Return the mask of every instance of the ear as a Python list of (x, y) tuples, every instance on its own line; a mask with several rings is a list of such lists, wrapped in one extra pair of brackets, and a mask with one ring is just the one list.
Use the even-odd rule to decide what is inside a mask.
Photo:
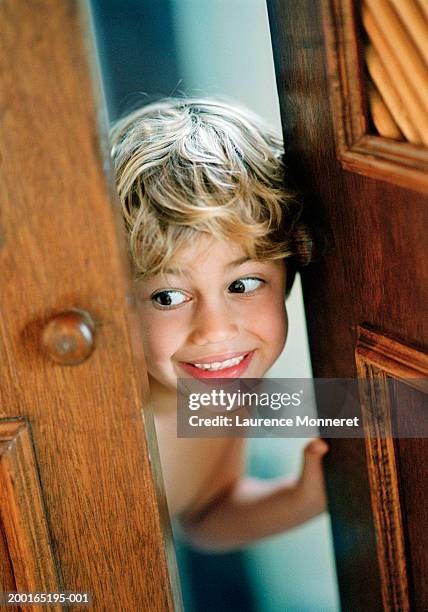
[(296, 257), (298, 266), (303, 267), (309, 264), (312, 260), (314, 253), (314, 241), (312, 233), (306, 224), (302, 223), (298, 223), (295, 227), (293, 233), (293, 238), (297, 254)]

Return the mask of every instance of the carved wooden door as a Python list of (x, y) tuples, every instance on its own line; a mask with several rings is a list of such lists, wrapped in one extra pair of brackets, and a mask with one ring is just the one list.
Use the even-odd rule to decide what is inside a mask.
[(334, 440), (326, 464), (328, 491), (343, 611), (397, 610), (427, 610), (428, 527), (427, 440), (421, 433), (427, 424), (428, 324), (426, 313), (428, 278), (427, 230), (428, 226), (428, 12), (425, 2), (417, 0), (368, 0), (360, 3), (349, 0), (268, 0), (288, 164), (306, 198), (307, 211), (319, 234), (317, 242), (325, 253), (303, 273), (303, 287), (314, 373), (316, 377), (338, 378), (368, 377), (369, 381), (394, 382), (398, 411), (395, 417), (413, 429), (407, 438), (377, 437), (373, 428), (380, 424), (389, 433), (391, 413), (386, 395), (380, 404), (369, 398), (361, 397), (361, 410), (368, 432), (365, 440)]
[[(142, 409), (147, 383), (139, 336), (139, 319), (134, 307), (124, 236), (111, 177), (106, 128), (96, 66), (92, 52), (87, 3), (68, 0), (6, 0), (0, 4), (1, 61), (1, 228), (0, 263), (1, 267), (0, 458), (0, 591), (90, 594), (92, 610), (172, 610), (181, 608), (174, 554), (151, 413)], [(45, 600), (45, 609), (64, 609), (77, 600), (54, 597)], [(28, 596), (12, 609), (33, 609)], [(83, 602), (72, 609), (87, 609)]]

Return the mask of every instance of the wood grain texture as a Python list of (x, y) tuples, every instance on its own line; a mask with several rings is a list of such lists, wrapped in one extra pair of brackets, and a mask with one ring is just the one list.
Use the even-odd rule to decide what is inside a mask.
[[(402, 124), (402, 129), (409, 141), (418, 144), (428, 144), (428, 109), (416, 86), (410, 78), (411, 70), (408, 66), (405, 70), (399, 60), (400, 49), (396, 47), (394, 39), (390, 37), (389, 32), (384, 28), (384, 24), (376, 20), (368, 5), (364, 3), (361, 10), (362, 22), (376, 53), (371, 52), (372, 58), (367, 54), (370, 49), (370, 45), (366, 51), (366, 63), (373, 80), (378, 82), (378, 89), (382, 93), (384, 101), (395, 117), (398, 124)], [(377, 72), (373, 65), (373, 56), (376, 56), (384, 75), (379, 78), (379, 68)], [(393, 90), (392, 98), (385, 86), (389, 82), (389, 89)], [(398, 104), (394, 101), (394, 97), (398, 98)]]
[[(16, 591), (16, 584), (13, 573), (13, 569), (9, 551), (8, 543), (6, 537), (3, 526), (0, 519), (0, 592)], [(19, 610), (18, 606), (10, 606), (10, 610), (14, 612), (20, 611)]]
[[(413, 44), (415, 44), (419, 53), (425, 61), (426, 66), (428, 66), (428, 48), (427, 44), (428, 38), (428, 16), (423, 13), (422, 7), (418, 5), (418, 0), (407, 0), (403, 2), (399, 0), (391, 0), (393, 6), (397, 14), (401, 20), (412, 39)], [(425, 1), (426, 10), (428, 10), (428, 5)]]
[[(269, 0), (268, 4), (284, 135), (288, 173), (294, 179), (305, 201), (305, 218), (314, 229), (318, 242), (328, 248), (317, 248), (315, 261), (301, 272), (313, 372), (316, 378), (356, 378), (355, 350), (360, 324), (400, 339), (402, 344), (424, 350), (428, 345), (428, 322), (425, 312), (428, 301), (428, 258), (426, 240), (428, 213), (427, 150), (410, 144), (394, 142), (366, 133), (364, 123), (352, 122), (352, 107), (361, 104), (361, 113), (366, 112), (357, 89), (354, 98), (341, 96), (340, 61), (332, 44), (330, 33), (338, 30), (348, 41), (348, 53), (355, 49), (354, 29), (343, 29), (344, 14), (328, 10), (332, 28), (324, 29), (322, 20), (326, 7), (308, 0), (291, 1)], [(331, 449), (324, 461), (342, 609), (361, 612), (384, 610), (365, 444), (364, 440), (330, 440)], [(406, 516), (406, 538), (417, 529), (421, 510), (416, 510), (418, 495), (424, 499), (425, 482), (419, 476), (426, 459), (418, 440), (407, 440), (407, 446), (401, 441), (400, 498), (406, 500), (410, 511)], [(401, 475), (411, 471), (406, 456), (415, 458), (415, 475), (409, 487)], [(352, 149), (338, 155), (338, 136), (346, 149), (348, 134), (355, 135)], [(423, 558), (418, 542), (413, 538), (411, 557)], [(358, 84), (361, 55), (357, 55), (353, 68)], [(351, 3), (347, 3), (349, 19), (355, 17)], [(337, 62), (332, 70), (331, 56)], [(338, 98), (345, 103), (336, 107)], [(364, 165), (371, 165), (367, 173)]]
[[(3, 526), (3, 531), (13, 573), (16, 590), (22, 592), (61, 592), (61, 581), (52, 551), (38, 475), (28, 426), (25, 421), (15, 420), (13, 421), (0, 421), (0, 515)], [(46, 605), (47, 610), (62, 610), (60, 605)], [(21, 605), (22, 610), (31, 610), (32, 606)]]
[[(410, 401), (397, 402), (397, 398), (391, 399), (391, 387), (388, 383), (388, 378), (397, 379), (409, 387), (424, 390), (425, 416), (421, 416), (426, 419), (428, 384), (428, 354), (364, 327), (359, 327), (359, 339), (356, 350), (357, 375), (366, 382), (361, 387), (362, 416), (366, 433), (366, 447), (373, 512), (376, 528), (377, 550), (381, 576), (383, 605), (385, 610), (397, 612), (412, 610), (423, 610), (428, 599), (428, 591), (420, 579), (418, 585), (413, 587), (413, 602), (409, 598), (409, 580), (415, 575), (419, 577), (427, 568), (417, 562), (419, 548), (426, 550), (428, 521), (427, 512), (418, 525), (419, 543), (406, 551), (405, 542), (406, 538), (405, 529), (406, 516), (402, 510), (403, 504), (400, 493), (399, 478), (406, 462), (406, 453), (401, 453), (401, 460), (397, 467), (396, 449), (403, 441), (394, 440), (395, 412), (406, 406), (405, 422), (415, 418), (414, 411), (409, 411)], [(414, 466), (426, 464), (428, 446), (426, 438), (417, 455), (413, 454)], [(413, 440), (405, 440), (404, 445), (407, 449), (414, 450)], [(408, 568), (407, 559), (412, 560), (412, 568)], [(408, 482), (406, 478), (403, 489), (403, 497)], [(428, 475), (425, 468), (425, 480)], [(416, 424), (414, 436), (418, 429)]]
[[(365, 303), (355, 295), (355, 290), (364, 291), (368, 278), (356, 278), (349, 254), (350, 245), (357, 245), (364, 252), (361, 237), (364, 221), (349, 200), (349, 187), (336, 157), (335, 137), (329, 103), (329, 75), (326, 71), (324, 37), (320, 7), (307, 0), (298, 3), (270, 0), (268, 4), (288, 171), (297, 184), (306, 204), (305, 213), (311, 227), (315, 228), (318, 242), (322, 244), (325, 235), (325, 251), (302, 274), (306, 316), (314, 377), (352, 377), (356, 374), (353, 353), (356, 341), (356, 324)], [(356, 611), (381, 610), (382, 604), (369, 485), (365, 462), (365, 440), (329, 439), (330, 450), (324, 462), (342, 610)], [(339, 246), (335, 236), (339, 232)], [(357, 236), (352, 235), (360, 229)]]
[[(377, 330), (362, 326), (358, 326), (358, 338), (357, 351), (356, 355), (358, 360), (369, 361), (371, 365), (391, 376), (395, 378), (405, 380), (407, 384), (411, 384), (420, 389), (424, 392), (428, 393), (427, 381), (425, 379), (428, 375), (428, 355), (426, 351), (420, 350), (414, 346), (409, 346), (391, 336), (380, 334)], [(360, 373), (360, 371), (357, 366), (357, 372)]]
[(345, 169), (371, 178), (378, 179), (406, 188), (425, 193), (428, 188), (428, 149), (415, 144), (396, 142), (380, 136), (369, 135), (368, 115), (365, 100), (365, 87), (361, 32), (359, 24), (359, 9), (362, 5), (351, 0), (323, 0), (321, 17), (323, 26), (329, 85), (327, 90), (330, 95), (337, 154), (338, 158)]
[(343, 168), (352, 172), (375, 179), (389, 182), (405, 189), (411, 189), (425, 194), (428, 187), (428, 150), (406, 142), (400, 143), (380, 137), (367, 134), (354, 144), (352, 148), (343, 152), (340, 157)]
[[(152, 415), (146, 402), (147, 381), (140, 336), (140, 320), (135, 308), (126, 249), (125, 235), (114, 188), (107, 145), (107, 131), (88, 25), (87, 3), (68, 0), (6, 0), (0, 4), (2, 31), (0, 55), (2, 120), (0, 130), (2, 226), (0, 259), (2, 279), (0, 417), (25, 417), (31, 425), (52, 550), (61, 571), (65, 590), (91, 592), (96, 610), (161, 610), (180, 609), (179, 585)], [(74, 307), (88, 311), (95, 321), (95, 352), (79, 366), (62, 366), (49, 360), (39, 346), (45, 323), (55, 314)]]
[(415, 108), (414, 104), (409, 104), (409, 100), (405, 101), (403, 91), (410, 91), (405, 89), (407, 83), (400, 83), (390, 71), (385, 68), (390, 65), (385, 62), (385, 57), (378, 54), (375, 47), (369, 45), (366, 49), (365, 57), (367, 66), (370, 76), (380, 93), (392, 115), (409, 142), (416, 144), (422, 144), (421, 132), (417, 128), (418, 124), (416, 118), (412, 112)]
[(403, 140), (403, 136), (392, 116), (379, 93), (375, 87), (371, 86), (368, 93), (369, 98), (370, 112), (375, 126), (380, 135), (390, 139)]
[[(426, 569), (428, 565), (428, 547), (427, 543), (428, 521), (428, 494), (427, 487), (422, 487), (420, 483), (427, 482), (427, 471), (428, 447), (427, 438), (411, 438), (396, 440), (396, 463), (399, 475), (400, 501), (405, 524), (406, 551), (408, 552), (409, 586), (409, 593), (414, 610), (422, 612), (428, 608), (428, 593), (426, 581)], [(411, 398), (416, 405), (415, 397), (419, 395), (409, 387), (404, 387), (411, 397), (404, 396), (399, 398), (402, 403), (408, 406)], [(427, 397), (425, 393), (421, 399), (426, 413)]]
[(428, 99), (428, 68), (420, 54), (414, 42), (411, 30), (408, 30), (394, 7), (394, 0), (364, 0), (364, 4), (368, 7), (378, 25), (382, 30), (385, 37), (393, 45), (395, 52), (395, 57), (400, 64), (403, 71), (405, 72), (412, 87), (420, 96), (423, 103)]

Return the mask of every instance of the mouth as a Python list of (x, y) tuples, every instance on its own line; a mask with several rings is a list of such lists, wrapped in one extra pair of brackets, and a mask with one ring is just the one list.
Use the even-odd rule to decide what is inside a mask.
[(194, 362), (181, 362), (180, 364), (183, 369), (194, 378), (237, 378), (241, 377), (249, 365), (256, 350), (252, 351), (215, 356), (198, 360)]

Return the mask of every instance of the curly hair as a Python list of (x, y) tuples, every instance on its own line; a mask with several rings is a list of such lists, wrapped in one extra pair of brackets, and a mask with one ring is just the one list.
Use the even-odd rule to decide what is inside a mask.
[(299, 222), (302, 206), (294, 192), (286, 188), (282, 141), (252, 112), (224, 102), (201, 99), (167, 98), (142, 107), (116, 122), (111, 131), (112, 154), (118, 192), (129, 237), (129, 250), (137, 278), (142, 278), (162, 272), (180, 251), (195, 239), (195, 234), (202, 232), (220, 240), (231, 240), (241, 245), (248, 256), (257, 260), (287, 259), (287, 296), (291, 288), (297, 268), (310, 262), (312, 243), (307, 226)]

